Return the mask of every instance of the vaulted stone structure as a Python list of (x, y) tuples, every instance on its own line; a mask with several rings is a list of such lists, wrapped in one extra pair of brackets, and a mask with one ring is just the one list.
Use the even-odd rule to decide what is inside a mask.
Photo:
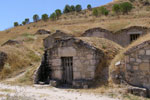
[(120, 30), (116, 32), (115, 32), (113, 37), (114, 39), (113, 38), (114, 42), (115, 42), (119, 44), (124, 47), (128, 46), (130, 44), (134, 41), (136, 40), (141, 36), (147, 34), (150, 30), (149, 28), (140, 26), (130, 26), (132, 27), (128, 27)]
[[(45, 82), (45, 83), (51, 81), (49, 80), (54, 80), (58, 82), (58, 83), (70, 85), (77, 87), (81, 87), (84, 85), (90, 85), (96, 78), (103, 79), (103, 81), (107, 81), (108, 77), (108, 64), (111, 59), (118, 53), (120, 49), (122, 49), (120, 46), (110, 41), (103, 38), (89, 37), (80, 37), (72, 38), (74, 37), (62, 38), (58, 40), (60, 41), (55, 41), (56, 43), (52, 46), (48, 46), (49, 43), (45, 45), (47, 45), (45, 49), (45, 52), (41, 66), (40, 66), (36, 72), (35, 79), (35, 83), (39, 83), (40, 81)], [(50, 40), (48, 41), (51, 41), (51, 37)]]
[(60, 42), (58, 41), (62, 38), (74, 37), (74, 36), (65, 32), (60, 30), (56, 30), (56, 32), (50, 35), (46, 38), (43, 40), (44, 44), (45, 49), (46, 48), (50, 48), (54, 46), (52, 45), (54, 45), (58, 42)]
[(84, 37), (94, 37), (105, 38), (113, 41), (114, 40), (114, 36), (113, 32), (110, 31), (100, 27), (95, 27), (97, 28), (92, 28), (85, 31), (82, 35)]

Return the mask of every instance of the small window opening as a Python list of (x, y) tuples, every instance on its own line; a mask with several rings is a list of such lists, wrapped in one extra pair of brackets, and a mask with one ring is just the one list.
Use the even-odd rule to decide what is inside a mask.
[(130, 42), (132, 42), (136, 40), (140, 37), (140, 34), (130, 34)]

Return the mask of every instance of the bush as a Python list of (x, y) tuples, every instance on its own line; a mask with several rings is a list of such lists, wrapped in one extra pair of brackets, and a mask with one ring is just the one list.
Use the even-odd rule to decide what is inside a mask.
[(71, 10), (72, 12), (76, 10), (74, 5), (71, 5)]
[(42, 16), (42, 20), (45, 21), (49, 20), (48, 19), (48, 15), (47, 14), (43, 14)]
[(52, 14), (53, 17), (57, 17), (58, 20), (59, 18), (60, 17), (62, 13), (60, 9), (55, 10), (55, 13)]
[(81, 5), (76, 5), (75, 10), (76, 8), (76, 12), (80, 12), (82, 9)]
[(87, 7), (88, 10), (92, 10), (92, 8), (90, 4), (88, 4)]
[(26, 24), (29, 24), (30, 23), (29, 18), (26, 18), (25, 21)]
[(39, 16), (36, 14), (33, 16), (33, 21), (36, 22), (40, 20)]
[(14, 22), (14, 27), (19, 26), (18, 22)]
[(72, 11), (70, 6), (68, 5), (66, 5), (63, 11), (63, 13), (68, 13)]
[(56, 13), (52, 13), (50, 16), (50, 19), (54, 21), (55, 20), (57, 19)]
[(113, 12), (116, 12), (114, 13), (119, 14), (120, 10), (120, 5), (118, 4), (114, 4), (112, 8)]
[(22, 25), (25, 25), (27, 23), (24, 21), (23, 20)]
[(99, 13), (98, 14), (98, 9), (96, 8), (94, 8), (92, 12), (92, 15), (98, 17)]
[(102, 7), (99, 8), (99, 14), (107, 16), (109, 13), (109, 12), (106, 8), (102, 6)]
[(132, 10), (133, 6), (132, 4), (128, 2), (125, 2), (120, 4), (120, 9), (123, 14), (128, 14), (128, 12)]

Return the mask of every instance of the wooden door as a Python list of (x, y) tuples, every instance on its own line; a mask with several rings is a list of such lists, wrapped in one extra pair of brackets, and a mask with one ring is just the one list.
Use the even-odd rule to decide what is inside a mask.
[(66, 84), (72, 85), (73, 77), (73, 57), (62, 57), (61, 60), (62, 60), (63, 74), (63, 83)]

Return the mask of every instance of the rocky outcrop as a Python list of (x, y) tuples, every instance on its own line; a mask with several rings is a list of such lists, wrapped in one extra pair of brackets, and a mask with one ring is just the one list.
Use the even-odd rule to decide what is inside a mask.
[(3, 52), (0, 51), (0, 72), (2, 70), (6, 62), (7, 58), (7, 54)]
[(35, 34), (39, 35), (50, 34), (51, 34), (51, 32), (47, 30), (43, 29), (39, 29), (41, 30), (38, 30)]
[(22, 44), (22, 42), (17, 40), (9, 40), (7, 41), (0, 46), (11, 45)]

